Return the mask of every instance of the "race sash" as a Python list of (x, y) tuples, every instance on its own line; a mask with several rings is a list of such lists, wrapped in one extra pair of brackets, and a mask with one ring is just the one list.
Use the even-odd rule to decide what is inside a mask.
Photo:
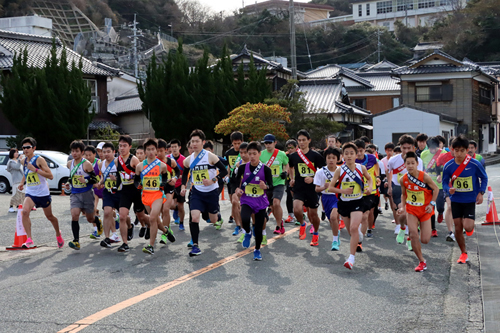
[[(27, 176), (30, 171), (27, 167), (28, 163), (26, 158), (25, 157), (24, 164), (24, 174), (26, 179), (27, 177)], [(34, 164), (39, 156), (38, 155), (34, 155), (29, 162), (29, 164), (31, 164), (36, 167), (36, 165)]]
[(255, 169), (253, 173), (249, 175), (249, 176), (242, 184), (242, 189), (244, 189), (254, 178), (258, 173), (263, 166), (263, 163), (261, 162), (260, 161), (258, 165)]
[(107, 166), (103, 174), (103, 179), (106, 180), (107, 180), (107, 178), (109, 174), (110, 173), (112, 168), (115, 164), (115, 160), (113, 159), (111, 163)]
[(399, 173), (405, 169), (406, 169), (406, 167), (404, 163), (402, 165), (395, 169), (393, 169), (393, 174), (396, 173), (396, 174)]
[(362, 191), (364, 188), (364, 183), (362, 177), (356, 172), (351, 171), (349, 167), (345, 164), (341, 166), (341, 170), (346, 174), (361, 187)]
[(407, 176), (409, 180), (420, 187), (424, 189), (427, 189), (428, 187), (426, 183), (414, 177), (409, 173), (407, 173)]
[(451, 184), (455, 181), (466, 167), (472, 158), (470, 155), (466, 155), (466, 157), (459, 167), (454, 172), (450, 181), (450, 187), (452, 186)]
[(167, 157), (171, 157), (170, 158), (175, 160), (182, 174), (183, 168), (183, 166), (179, 163), (177, 163), (177, 161), (173, 155), (174, 154), (171, 154)]
[(272, 156), (270, 158), (266, 164), (268, 167), (272, 167), (271, 166), (276, 158), (279, 151), (278, 149), (275, 149)]
[(96, 163), (97, 165), (98, 159), (94, 159), (94, 162), (92, 164), (93, 167), (95, 167)]
[(322, 168), (328, 181), (330, 181), (330, 183), (333, 177), (332, 173), (331, 173), (327, 167), (328, 166), (325, 166)]
[(148, 165), (146, 169), (143, 169), (140, 175), (141, 179), (142, 179), (155, 167), (160, 164), (160, 160), (159, 159), (155, 159), (155, 161), (154, 161)]
[(436, 163), (437, 159), (440, 155), (442, 151), (442, 149), (439, 149), (433, 156), (428, 164), (426, 168), (426, 170), (429, 169), (431, 169), (434, 165)]
[(123, 160), (124, 159), (120, 156), (119, 155), (118, 160), (123, 170), (129, 175), (133, 174), (134, 172), (128, 168)]
[(192, 162), (190, 165), (190, 169), (193, 169), (201, 160), (206, 154), (207, 152), (204, 148)]
[[(167, 166), (167, 170), (171, 175), (173, 170), (171, 166), (171, 165), (163, 161), (160, 161)], [(170, 158), (169, 156), (166, 157)]]
[(70, 174), (70, 178), (71, 180), (76, 173), (78, 169), (86, 160), (85, 158), (82, 158), (81, 162), (73, 168)]
[(297, 152), (299, 156), (302, 160), (308, 167), (311, 170), (315, 173), (316, 173), (316, 169), (312, 163), (307, 158), (302, 152), (300, 149), (297, 149)]
[(367, 154), (363, 155), (365, 156), (365, 158), (363, 162), (361, 164), (366, 167), (366, 166), (368, 162), (368, 155)]

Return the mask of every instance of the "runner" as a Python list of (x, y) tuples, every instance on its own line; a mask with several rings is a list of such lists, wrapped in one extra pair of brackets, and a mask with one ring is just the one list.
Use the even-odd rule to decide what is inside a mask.
[(140, 160), (138, 161), (143, 162), (146, 157), (144, 147), (141, 145), (136, 148), (136, 157)]
[[(251, 162), (239, 166), (237, 170), (237, 178), (240, 185), (235, 191), (236, 195), (241, 198), (241, 218), (245, 234), (242, 244), (244, 248), (249, 248), (252, 235), (254, 233), (255, 239), (254, 260), (262, 260), (260, 249), (263, 237), (262, 231), (267, 218), (267, 214), (266, 210), (269, 205), (267, 192), (272, 190), (273, 184), (272, 169), (260, 160), (261, 150), (261, 146), (257, 141), (249, 142), (247, 150)], [(252, 231), (250, 227), (250, 221), (253, 214), (255, 217), (255, 224)]]
[(106, 142), (101, 142), (97, 145), (96, 149), (96, 153), (97, 151), (98, 158), (100, 161), (104, 160), (103, 147), (105, 143)]
[[(94, 200), (95, 216), (99, 219), (102, 225), (102, 220), (100, 219), (98, 206), (99, 200), (103, 198), (103, 186), (100, 185), (101, 175), (100, 167), (99, 166), (100, 161), (96, 157), (97, 150), (91, 145), (90, 145), (85, 148), (84, 157), (92, 164), (94, 171), (97, 177), (98, 183), (93, 187), (94, 195)], [(93, 223), (94, 228), (94, 232), (90, 236), (91, 239), (100, 239), (100, 235), (98, 232), (97, 224)], [(102, 145), (101, 150), (102, 152)]]
[(173, 202), (174, 210), (174, 223), (179, 225), (179, 231), (184, 231), (185, 229), (184, 225), (185, 211), (184, 209), (185, 197), (180, 195), (182, 180), (181, 178), (184, 170), (183, 162), (185, 158), (180, 152), (182, 147), (180, 140), (176, 139), (172, 139), (170, 142), (172, 153), (169, 157), (174, 158), (178, 166), (180, 171), (180, 175), (179, 179), (175, 182), (174, 199), (174, 204)]
[[(221, 226), (222, 228), (223, 220), (220, 211), (220, 204), (219, 207), (219, 212), (217, 215), (217, 222), (213, 223), (216, 229), (216, 230), (220, 230)], [(207, 140), (203, 146), (203, 149), (207, 150), (209, 152), (213, 153), (214, 151), (214, 145), (212, 141), (211, 140)], [(218, 186), (219, 197), (222, 192), (225, 181), (224, 179), (219, 179), (218, 182)], [(208, 223), (212, 223), (210, 219), (209, 218), (208, 212), (202, 212), (202, 218)], [(227, 161), (222, 157), (217, 155), (217, 156), (226, 169), (229, 165)], [(240, 147), (240, 153), (241, 151), (241, 145)], [(227, 177), (224, 178), (227, 179)]]
[(313, 237), (310, 246), (318, 246), (319, 234), (318, 235), (320, 221), (317, 213), (317, 209), (319, 205), (319, 197), (315, 190), (314, 180), (314, 176), (317, 170), (325, 166), (325, 162), (323, 156), (309, 148), (311, 140), (310, 135), (306, 130), (300, 130), (297, 134), (299, 149), (289, 157), (289, 165), (291, 169), (290, 174), (291, 177), (290, 184), (293, 188), (294, 210), (295, 216), (300, 223), (300, 229), (299, 238), (302, 240), (306, 238), (306, 223), (304, 222), (303, 207), (308, 208), (308, 217), (314, 228)]
[[(353, 143), (345, 143), (342, 150), (345, 163), (335, 171), (333, 178), (327, 191), (338, 194), (338, 213), (343, 217), (346, 228), (350, 236), (350, 256), (344, 264), (345, 268), (352, 269), (355, 262), (355, 256), (359, 242), (362, 242), (363, 236), (360, 229), (363, 216), (364, 204), (363, 193), (370, 194), (372, 186), (372, 179), (365, 166), (356, 163), (357, 151), (357, 146)], [(364, 185), (363, 176), (367, 179), (367, 186)]]
[[(385, 210), (387, 211), (389, 208), (389, 203), (391, 203), (391, 208), (393, 204), (392, 201), (392, 197), (387, 195), (388, 181), (387, 174), (388, 166), (388, 162), (390, 158), (394, 155), (394, 151), (395, 145), (391, 142), (392, 143), (387, 143), (384, 148), (386, 155), (385, 157), (381, 159), (382, 164), (383, 162), (384, 168), (384, 173), (386, 177), (383, 181), (381, 187), (381, 192), (384, 196), (385, 202)], [(396, 218), (394, 214), (394, 219)]]
[[(401, 150), (401, 154), (396, 155), (391, 158), (388, 163), (388, 172), (387, 177), (392, 179), (392, 181), (388, 181), (388, 195), (392, 196), (394, 204), (392, 208), (395, 212), (398, 210), (401, 203), (401, 187), (399, 182), (401, 178), (407, 171), (405, 166), (404, 159), (407, 153), (415, 150), (415, 140), (409, 134), (404, 134), (399, 139), (399, 146)], [(408, 231), (406, 227), (406, 218), (405, 214), (396, 214), (396, 227), (394, 233), (397, 234), (396, 243), (403, 244), (405, 239), (405, 235), (408, 235)], [(423, 165), (422, 160), (418, 157), (418, 170), (423, 171)], [(407, 241), (407, 246), (411, 247), (411, 241)]]
[(267, 191), (268, 199), (269, 202), (272, 207), (272, 211), (276, 221), (276, 228), (273, 234), (284, 234), (285, 232), (283, 216), (283, 211), (281, 207), (281, 201), (285, 192), (285, 181), (288, 175), (288, 157), (284, 152), (277, 149), (276, 146), (277, 140), (273, 134), (268, 134), (264, 136), (263, 142), (265, 146), (265, 150), (260, 153), (260, 161), (270, 168), (271, 168), (273, 182), (272, 191)]
[(64, 242), (59, 227), (58, 220), (53, 214), (51, 204), (52, 200), (48, 186), (47, 179), (53, 180), (53, 175), (44, 158), (35, 154), (37, 144), (35, 139), (31, 137), (26, 137), (21, 142), (24, 158), (21, 162), (24, 167), (24, 175), (22, 180), (18, 187), (19, 191), (23, 191), (25, 181), (26, 185), (25, 197), (22, 209), (22, 221), (27, 237), (26, 242), (22, 244), (22, 248), (31, 248), (35, 246), (32, 239), (30, 213), (34, 207), (42, 208), (46, 217), (51, 223), (56, 233), (57, 247), (62, 249)]
[[(454, 233), (454, 225), (451, 207), (451, 201), (449, 195), (449, 193), (443, 190), (443, 194), (445, 199), (446, 204), (446, 208), (444, 214), (444, 220), (447, 226), (448, 230), (448, 234), (446, 238), (447, 241), (452, 242), (456, 241)], [(441, 171), (437, 178), (438, 183), (442, 184), (442, 171), (445, 164), (449, 161), (454, 159), (454, 151), (447, 148), (441, 148), (444, 149), (448, 149), (448, 152), (441, 154), (438, 158), (436, 164)], [(441, 217), (438, 214), (438, 223)], [(452, 139), (450, 139), (450, 147), (451, 145)]]
[[(196, 129), (190, 135), (191, 148), (193, 149), (193, 153), (184, 160), (184, 168), (189, 168), (193, 185), (190, 195), (190, 208), (192, 220), (190, 224), (191, 239), (193, 244), (189, 256), (196, 256), (200, 255), (201, 251), (198, 245), (200, 214), (208, 210), (211, 221), (216, 221), (219, 210), (219, 203), (218, 180), (224, 178), (227, 174), (227, 170), (217, 156), (214, 154), (202, 149), (205, 139), (205, 135), (203, 131)], [(182, 182), (181, 195), (185, 195), (188, 173), (183, 173)], [(218, 176), (216, 169), (220, 170)]]
[[(234, 169), (231, 176), (227, 182), (228, 190), (230, 186), (233, 190), (234, 189), (238, 188), (239, 184), (237, 178), (237, 170), (240, 165), (245, 164), (249, 162), (249, 158), (247, 149), (249, 144), (246, 142), (242, 142), (239, 146), (239, 161), (237, 161)], [(235, 213), (236, 218), (233, 217), (236, 225), (232, 234), (234, 236), (241, 234), (240, 238), (238, 239), (238, 243), (243, 241), (244, 234), (242, 233), (243, 229), (241, 223), (241, 216), (239, 208)], [(239, 202), (239, 198), (237, 198), (238, 202), (238, 207), (240, 206)]]
[(428, 135), (425, 134), (425, 133), (421, 133), (417, 135), (416, 139), (417, 145), (415, 153), (416, 153), (418, 157), (421, 157), (421, 153), (426, 150), (428, 149), (427, 146)]
[(473, 140), (469, 140), (468, 154), (473, 158), (480, 162), (484, 169), (486, 169), (485, 163), (485, 159), (480, 154), (476, 154), (477, 148), (477, 142), (476, 142)]
[[(399, 208), (398, 213), (407, 215), (407, 220), (412, 249), (419, 260), (419, 264), (414, 271), (421, 272), (427, 269), (427, 264), (422, 254), (421, 243), (426, 244), (429, 242), (431, 234), (431, 227), (429, 224), (431, 216), (434, 216), (434, 208), (436, 205), (436, 199), (440, 192), (434, 180), (426, 173), (417, 169), (418, 165), (418, 158), (415, 152), (407, 152), (405, 158), (405, 165), (407, 172), (400, 180), (400, 185), (402, 189), (402, 196), (401, 200), (404, 204)], [(419, 226), (420, 228), (420, 241), (419, 238)]]
[[(232, 176), (235, 169), (236, 164), (241, 158), (239, 150), (240, 150), (240, 146), (243, 141), (243, 135), (240, 131), (235, 131), (230, 135), (230, 139), (232, 146), (224, 155), (229, 165), (227, 171), (230, 178)], [(228, 223), (233, 223), (233, 221), (239, 226), (241, 227), (241, 222), (239, 219), (240, 213), (239, 215), (240, 209), (239, 199), (234, 194), (236, 188), (235, 185), (228, 182), (227, 186), (228, 190), (228, 193), (232, 206), (231, 216), (230, 217)]]
[(327, 138), (327, 149), (330, 148), (336, 148), (337, 146), (337, 139), (335, 135), (329, 135)]
[(71, 224), (73, 235), (73, 241), (68, 243), (69, 247), (80, 251), (79, 235), (80, 231), (79, 220), (80, 213), (84, 213), (89, 223), (94, 223), (97, 227), (97, 235), (101, 235), (103, 231), (102, 223), (95, 214), (93, 183), (98, 187), (99, 180), (94, 172), (94, 168), (90, 162), (83, 157), (85, 146), (81, 140), (75, 140), (70, 144), (71, 154), (73, 159), (66, 164), (70, 172), (69, 181), (64, 185), (68, 191), (71, 187), (70, 201), (70, 205), (72, 221)]
[(337, 202), (338, 202), (336, 194), (328, 191), (328, 189), (334, 174), (337, 168), (337, 162), (341, 157), (341, 151), (337, 148), (329, 147), (324, 151), (324, 155), (327, 165), (316, 172), (314, 179), (315, 190), (322, 193), (321, 199), (323, 207), (330, 223), (333, 235), (331, 250), (334, 251), (339, 251), (340, 242), (339, 233), (339, 220)]
[[(122, 186), (120, 190), (121, 191), (119, 215), (120, 227), (120, 232), (123, 244), (118, 248), (118, 252), (128, 252), (129, 250), (128, 241), (133, 238), (133, 227), (130, 222), (129, 213), (132, 203), (134, 206), (134, 212), (139, 220), (146, 225), (150, 225), (148, 217), (144, 211), (145, 209), (141, 199), (140, 191), (134, 186), (134, 180), (136, 167), (140, 162), (138, 158), (130, 153), (130, 150), (132, 146), (132, 138), (127, 135), (121, 135), (119, 139), (119, 156), (115, 160), (116, 167), (121, 179)], [(146, 239), (150, 239), (150, 233), (148, 229), (145, 234)], [(155, 233), (152, 237), (156, 237)]]
[[(146, 153), (146, 158), (142, 163), (138, 163), (135, 170), (134, 184), (137, 189), (142, 191), (142, 202), (149, 212), (150, 231), (152, 236), (149, 240), (150, 244), (144, 247), (142, 251), (148, 254), (154, 254), (154, 247), (158, 230), (159, 229), (163, 231), (161, 243), (166, 244), (167, 239), (171, 242), (175, 242), (175, 238), (169, 227), (170, 219), (169, 213), (170, 205), (166, 197), (169, 193), (171, 196), (170, 190), (165, 191), (165, 188), (173, 187), (175, 183), (176, 179), (172, 180), (170, 175), (172, 171), (168, 169), (169, 164), (173, 170), (173, 165), (175, 165), (177, 176), (179, 172), (176, 162), (167, 157), (164, 162), (157, 155), (165, 158), (166, 147), (166, 143), (163, 139), (154, 139), (150, 138), (145, 141), (144, 146)], [(158, 150), (160, 140), (162, 141), (162, 152)], [(160, 218), (160, 212), (164, 217), (163, 226)], [(169, 223), (164, 223), (166, 219)]]
[[(286, 183), (286, 190), (287, 196), (286, 203), (288, 215), (287, 220), (286, 218), (285, 223), (296, 223), (300, 224), (297, 220), (294, 215), (293, 208), (293, 197), (292, 186), (290, 186), (290, 173), (289, 171), (287, 176)], [(285, 146), (287, 150), (286, 154), (288, 158), (294, 153), (297, 151), (297, 147), (298, 145), (296, 141), (297, 140), (291, 139), (286, 142)]]
[(457, 262), (462, 265), (467, 262), (468, 258), (463, 231), (464, 229), (467, 236), (471, 236), (474, 232), (475, 208), (483, 202), (483, 196), (487, 187), (488, 178), (484, 169), (479, 162), (466, 153), (470, 143), (462, 134), (453, 140), (452, 145), (455, 157), (444, 165), (443, 176), (443, 188), (450, 196), (452, 213), (455, 226), (455, 237), (462, 253)]

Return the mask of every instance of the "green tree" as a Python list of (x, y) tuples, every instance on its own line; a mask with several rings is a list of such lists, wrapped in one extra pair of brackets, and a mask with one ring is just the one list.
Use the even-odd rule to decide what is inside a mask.
[(3, 94), (0, 98), (0, 106), (5, 116), (20, 133), (31, 133), (37, 140), (39, 149), (67, 150), (71, 140), (86, 137), (87, 128), (96, 110), (89, 112), (89, 108), (91, 104), (91, 91), (83, 78), (81, 61), (77, 64), (73, 63), (69, 66), (64, 48), (59, 58), (56, 52), (56, 45), (54, 40), (50, 56), (46, 59), (44, 68), (32, 68), (28, 66), (28, 50), (14, 57), (12, 70), (10, 75), (3, 75), (0, 81), (3, 88)]

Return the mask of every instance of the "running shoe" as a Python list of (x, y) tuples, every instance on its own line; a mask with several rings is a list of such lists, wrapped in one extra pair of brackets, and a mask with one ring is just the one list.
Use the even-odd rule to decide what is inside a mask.
[(383, 212), (381, 207), (378, 207), (379, 214), (382, 215), (383, 215)]
[(269, 218), (272, 212), (272, 209), (269, 207), (267, 210), (267, 215)]
[(147, 240), (150, 239), (150, 228), (146, 228), (145, 237), (143, 237)]
[(194, 245), (193, 244), (192, 249), (189, 253), (190, 258), (191, 257), (200, 255), (202, 253), (198, 246), (199, 245)]
[(458, 264), (464, 264), (469, 261), (467, 253), (462, 253), (457, 261)]
[(110, 238), (111, 243), (115, 243), (120, 242), (120, 240), (119, 236), (114, 233), (113, 233)]
[(437, 230), (432, 230), (431, 235), (431, 237), (438, 237)]
[(228, 223), (234, 223), (235, 222), (233, 216), (230, 216), (229, 221), (228, 219)]
[(323, 211), (322, 210), (321, 220), (324, 221), (325, 221), (326, 217), (326, 213)]
[(180, 225), (180, 220), (181, 219), (178, 218), (174, 219), (174, 224), (178, 225), (179, 223)]
[(340, 220), (339, 225), (339, 229), (344, 229), (345, 228), (345, 224), (343, 220)]
[(210, 221), (212, 220), (208, 219), (207, 218), (206, 223), (210, 223), (209, 224), (212, 222)]
[(38, 208), (34, 207), (33, 206), (32, 211), (37, 211), (37, 209)]
[(372, 230), (368, 229), (367, 232), (366, 237), (369, 238), (373, 237)]
[(34, 243), (31, 238), (28, 238), (26, 242), (22, 244), (22, 248), (27, 249), (36, 247), (34, 245)]
[(363, 252), (362, 243), (358, 243), (357, 245), (356, 252)]
[(344, 264), (344, 268), (345, 267), (351, 270), (352, 270), (353, 266), (353, 263), (352, 263), (348, 261), (347, 260)]
[(124, 243), (118, 248), (118, 252), (129, 252), (129, 250), (130, 250), (128, 245)]
[(276, 227), (276, 228), (273, 232), (273, 234), (280, 234), (281, 232), (281, 227), (277, 226)]
[(241, 231), (241, 227), (240, 226), (236, 226), (233, 233), (232, 234), (233, 236), (237, 236), (240, 232)]
[(294, 222), (294, 217), (293, 217), (290, 215), (288, 215), (287, 220), (286, 218), (285, 223), (290, 223)]
[(185, 231), (184, 223), (180, 223), (179, 226), (179, 231)]
[[(174, 220), (179, 220), (178, 210), (176, 208), (173, 212), (172, 217), (173, 215)], [(178, 222), (175, 222), (175, 224), (178, 224)]]
[(142, 238), (145, 236), (146, 230), (148, 228), (144, 227), (141, 227), (140, 231), (139, 232), (139, 237)]
[(127, 233), (127, 240), (129, 241), (133, 239), (133, 234), (134, 228), (133, 225), (130, 229), (129, 227)]
[(406, 243), (407, 247), (409, 251), (413, 251), (411, 243), (411, 240), (408, 236)]
[(16, 212), (14, 208), (12, 207), (10, 207), (8, 211), (8, 213), (15, 213)]
[(319, 235), (313, 235), (312, 238), (312, 242), (311, 240), (310, 246), (318, 246), (319, 244)]
[(446, 241), (451, 242), (455, 242), (456, 240), (455, 236), (453, 232), (449, 232), (449, 233), (446, 238)]
[(262, 256), (260, 250), (255, 249), (254, 251), (254, 255), (253, 260), (256, 261), (262, 261)]
[(443, 219), (443, 214), (438, 214), (438, 218), (437, 219), (438, 223), (442, 223), (444, 218)]
[(98, 231), (94, 231), (89, 237), (89, 238), (94, 239), (100, 239), (100, 234), (99, 236)]
[(60, 232), (60, 236), (56, 236), (57, 245), (59, 249), (63, 248), (64, 244), (64, 239), (63, 241), (61, 230)]
[(472, 236), (474, 233), (474, 228), (473, 230), (469, 232), (467, 231), (465, 231), (465, 234), (468, 236)]
[(100, 224), (99, 224), (97, 232), (99, 236), (102, 235), (104, 230), (103, 229), (103, 223), (101, 219), (99, 217), (99, 220)]
[(311, 224), (311, 226), (309, 230), (309, 233), (312, 234), (315, 232), (314, 226)]
[(176, 241), (176, 239), (171, 228), (169, 227), (167, 230), (166, 235), (168, 240), (172, 243)]
[(397, 243), (399, 244), (403, 244), (405, 239), (405, 230), (401, 229), (400, 229), (398, 234), (396, 238)]
[(159, 237), (161, 238), (160, 243), (161, 244), (166, 244), (167, 242), (167, 235), (168, 234), (164, 233)]
[(138, 225), (140, 221), (138, 220), (137, 215), (134, 222), (134, 225), (138, 226), (136, 225)]
[(300, 226), (301, 225), (301, 221), (300, 223), (295, 217), (294, 222), (294, 224)]
[(332, 243), (331, 250), (334, 251), (339, 251), (339, 245), (340, 245), (338, 241), (333, 241)]
[(391, 223), (393, 223), (393, 224), (397, 222), (394, 220), (392, 220)]
[(363, 241), (364, 235), (362, 231), (361, 230), (362, 225), (360, 223), (358, 230), (359, 242), (361, 243)]
[(220, 220), (215, 223), (215, 228), (216, 230), (220, 230), (222, 226), (224, 221), (223, 221), (222, 217)]
[(73, 241), (68, 243), (69, 247), (75, 250), (80, 250), (80, 245), (78, 241)]
[(252, 233), (246, 233), (245, 232), (244, 237), (242, 244), (243, 248), (249, 248), (252, 235)]
[(285, 234), (286, 231), (285, 230), (284, 224), (282, 220), (282, 222), (280, 230), (280, 234)]
[(398, 235), (401, 229), (400, 225), (396, 225), (394, 232), (394, 234)]
[(244, 239), (245, 235), (245, 234), (246, 233), (242, 232), (240, 238), (238, 240), (239, 243), (242, 243)]
[(146, 245), (148, 246), (144, 247), (142, 251), (145, 253), (152, 255), (154, 254), (154, 247), (150, 245)]
[(304, 240), (306, 237), (306, 224), (304, 223), (305, 224), (300, 226), (299, 237), (300, 240)]
[(193, 244), (192, 238), (189, 243), (187, 245), (188, 248), (192, 248)]
[(427, 266), (425, 260), (424, 262), (420, 262), (418, 266), (415, 269), (416, 272), (424, 272), (422, 271), (427, 270)]
[(111, 248), (111, 243), (109, 238), (106, 238), (100, 242), (100, 246), (103, 247), (107, 248)]
[(389, 210), (389, 206), (388, 202), (385, 202), (385, 210)]
[(263, 236), (262, 240), (261, 245), (267, 245), (268, 241), (267, 243), (267, 235), (263, 235)]

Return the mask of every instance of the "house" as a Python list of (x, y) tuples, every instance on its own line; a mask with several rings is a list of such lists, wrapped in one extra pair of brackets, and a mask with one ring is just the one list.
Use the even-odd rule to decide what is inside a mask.
[(0, 30), (4, 30), (43, 36), (48, 37), (52, 37), (52, 20), (44, 17), (34, 16), (22, 16), (20, 17), (8, 17), (0, 18)]
[[(304, 23), (326, 19), (330, 17), (330, 12), (334, 11), (334, 8), (328, 5), (324, 5), (309, 3), (304, 3), (294, 2), (295, 15), (294, 18), (296, 24)], [(249, 15), (257, 15), (266, 10), (272, 15), (280, 17), (284, 17), (288, 14), (290, 3), (289, 1), (281, 0), (268, 0), (243, 7), (243, 12)]]
[(497, 115), (493, 113), (492, 101), (498, 98), (496, 87), (498, 83), (499, 71), (489, 66), (481, 66), (468, 59), (460, 61), (441, 51), (437, 50), (431, 54), (409, 65), (392, 70), (394, 76), (400, 79), (402, 104), (419, 108), (456, 118), (459, 124), (457, 130), (457, 134), (465, 134), (470, 138), (478, 141), (479, 152), (484, 153), (496, 151), (496, 141)]
[(370, 135), (373, 128), (370, 124), (371, 112), (355, 105), (349, 105), (342, 102), (342, 81), (338, 78), (329, 78), (325, 79), (307, 79), (299, 81), (299, 87), (298, 91), (305, 93), (305, 98), (308, 103), (308, 114), (319, 114), (327, 116), (330, 119), (345, 124), (346, 128), (340, 135), (342, 143), (363, 135)]
[(401, 105), (401, 106), (373, 115), (372, 121), (373, 123), (373, 142), (379, 147), (379, 151), (383, 151), (385, 144), (390, 142), (397, 144), (400, 136), (404, 134), (411, 134), (414, 138), (420, 133), (425, 133), (430, 136), (441, 135), (447, 139), (456, 135), (457, 131), (458, 121), (456, 118), (443, 114), (429, 110), (418, 108), (414, 106)]
[[(53, 38), (21, 33), (0, 30), (0, 69), (4, 74), (12, 69), (14, 55), (24, 51), (26, 49), (28, 52), (28, 66), (35, 67), (41, 68), (45, 66), (45, 60), (50, 56), (50, 52), (52, 48)], [(116, 71), (112, 71), (108, 69), (101, 68), (70, 49), (64, 46), (60, 40), (57, 38), (55, 39), (58, 57), (64, 48), (66, 51), (68, 63), (78, 63), (81, 59), (82, 63), (83, 78), (91, 88), (92, 98), (92, 102), (91, 109), (95, 109), (96, 113), (93, 122), (105, 122), (110, 120), (110, 116), (107, 112), (108, 97), (107, 96), (107, 79), (117, 76)], [(18, 131), (14, 127), (5, 117), (0, 111), (0, 148), (6, 148), (5, 138), (17, 135)]]

